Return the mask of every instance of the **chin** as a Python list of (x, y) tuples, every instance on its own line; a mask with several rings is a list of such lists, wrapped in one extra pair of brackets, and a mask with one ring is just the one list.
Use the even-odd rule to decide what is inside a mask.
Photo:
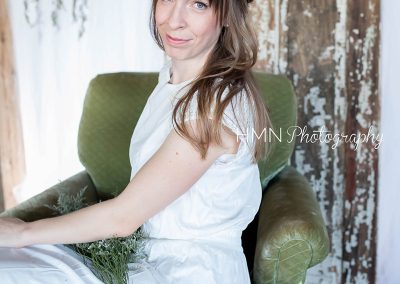
[(188, 56), (185, 54), (187, 53), (181, 50), (177, 50), (171, 51), (166, 49), (165, 52), (171, 59), (178, 60), (182, 60), (187, 59)]

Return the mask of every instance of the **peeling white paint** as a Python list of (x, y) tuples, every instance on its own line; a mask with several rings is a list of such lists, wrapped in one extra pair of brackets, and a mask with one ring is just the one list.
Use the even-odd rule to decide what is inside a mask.
[(276, 46), (275, 55), (275, 73), (280, 73), (279, 63), (280, 61), (280, 11), (279, 13), (280, 5), (280, 0), (275, 0), (274, 3), (275, 23), (275, 48)]
[(297, 148), (295, 152), (294, 150), (296, 165), (297, 165), (296, 169), (302, 174), (304, 175), (312, 171), (313, 169), (310, 165), (305, 163), (305, 150), (295, 147)]
[(308, 108), (311, 107), (314, 114), (311, 119), (308, 123), (312, 128), (318, 127), (325, 126), (325, 128), (330, 129), (325, 124), (331, 120), (332, 116), (326, 113), (324, 107), (326, 104), (326, 99), (325, 95), (320, 96), (320, 90), (319, 86), (315, 86), (310, 89), (309, 93), (304, 96), (303, 110), (305, 114), (308, 114)]
[(335, 47), (333, 46), (329, 46), (325, 48), (321, 54), (318, 59), (320, 61), (324, 61), (332, 58), (333, 54), (335, 50)]
[(373, 2), (370, 0), (369, 0), (368, 4), (368, 8), (372, 13), (375, 9), (375, 6)]
[(369, 128), (370, 124), (369, 126), (370, 121), (369, 116), (372, 115), (372, 111), (371, 106), (369, 102), (369, 99), (372, 94), (372, 83), (369, 79), (366, 81), (361, 81), (360, 84), (359, 102), (358, 107), (359, 107), (359, 111), (356, 116), (356, 119), (362, 128)]
[[(279, 5), (280, 1), (276, 0), (275, 2), (276, 6), (275, 5), (276, 9), (280, 12), (276, 15), (279, 15), (278, 22), (282, 32), (284, 32), (288, 31), (288, 27), (286, 23), (287, 18), (288, 0), (283, 0), (281, 1), (281, 5)], [(288, 53), (287, 47), (283, 47), (278, 50), (279, 57), (278, 72), (281, 73), (286, 73), (288, 64), (287, 59), (287, 51)]]
[(374, 58), (373, 57), (373, 47), (376, 40), (376, 29), (374, 25), (372, 25), (367, 28), (366, 34), (362, 48), (362, 52), (361, 63), (362, 63), (361, 70), (361, 78), (366, 78), (367, 74), (370, 72), (372, 67), (370, 63), (371, 63)]
[(369, 280), (368, 279), (368, 275), (365, 273), (361, 273), (361, 272), (359, 273), (355, 276), (353, 280), (349, 279), (346, 283), (350, 283), (365, 284), (370, 284)]
[(306, 16), (311, 18), (312, 17), (312, 13), (307, 9), (305, 10), (304, 10), (303, 14)]
[(294, 87), (297, 87), (298, 85), (299, 75), (298, 74), (294, 74), (293, 77), (293, 83)]
[[(285, 32), (289, 29), (286, 23), (287, 15), (288, 4), (288, 0), (281, 0), (280, 13), (280, 22), (282, 31)], [(278, 6), (279, 8), (279, 5)]]
[(278, 73), (275, 71), (277, 63), (277, 51), (279, 48), (279, 41), (276, 47), (277, 42), (276, 41), (277, 37), (279, 40), (279, 32), (275, 28), (270, 30), (269, 26), (269, 22), (273, 19), (274, 15), (270, 13), (269, 3), (265, 1), (259, 0), (256, 5), (257, 12), (260, 12), (259, 18), (260, 22), (258, 24), (260, 28), (257, 31), (259, 50), (258, 59), (266, 62), (265, 71), (271, 72)]
[[(376, 186), (375, 182), (376, 174), (372, 169), (374, 168), (374, 158), (369, 146), (368, 143), (363, 143), (357, 151), (356, 160), (357, 163), (363, 164), (367, 163), (367, 169), (369, 169), (368, 173), (363, 172), (364, 175), (367, 174), (367, 181), (359, 181), (365, 184), (360, 185), (360, 187), (367, 187), (362, 190), (357, 190), (357, 195), (367, 198), (367, 202), (365, 207), (359, 208), (358, 214), (355, 221), (356, 228), (358, 229), (361, 224), (365, 224), (368, 229), (366, 241), (365, 245), (368, 251), (370, 248), (370, 241), (373, 237), (372, 234), (372, 230), (373, 226), (371, 226), (376, 207), (375, 200), (375, 190)], [(370, 261), (364, 259), (363, 258), (369, 265)]]

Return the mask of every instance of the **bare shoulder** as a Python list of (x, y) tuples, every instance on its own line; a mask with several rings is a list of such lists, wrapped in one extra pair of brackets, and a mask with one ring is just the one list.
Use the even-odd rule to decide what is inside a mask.
[[(214, 160), (220, 156), (224, 154), (230, 154), (236, 153), (239, 146), (240, 141), (235, 133), (226, 126), (222, 124), (220, 135), (221, 135), (221, 141), (222, 145), (218, 145), (215, 141), (211, 141), (207, 152), (211, 159)], [(185, 124), (188, 130), (188, 134), (192, 137), (198, 137), (199, 129), (198, 130), (197, 120), (192, 120), (185, 122)]]

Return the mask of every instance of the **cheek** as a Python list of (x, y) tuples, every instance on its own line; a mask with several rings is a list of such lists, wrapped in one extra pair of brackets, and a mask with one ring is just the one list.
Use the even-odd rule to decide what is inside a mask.
[(156, 4), (155, 15), (155, 21), (157, 25), (158, 26), (162, 24), (166, 21), (167, 16), (167, 12), (165, 8), (161, 7), (161, 5), (159, 2)]
[(209, 38), (213, 38), (217, 36), (218, 30), (217, 25), (215, 19), (211, 19), (203, 20), (205, 19), (200, 19), (192, 22), (192, 29), (197, 35)]
[(199, 31), (198, 35), (200, 36), (201, 35), (204, 40), (208, 42), (213, 41), (214, 41), (219, 38), (219, 33), (217, 27), (214, 25), (209, 25), (207, 26), (203, 25), (199, 28), (198, 32)]

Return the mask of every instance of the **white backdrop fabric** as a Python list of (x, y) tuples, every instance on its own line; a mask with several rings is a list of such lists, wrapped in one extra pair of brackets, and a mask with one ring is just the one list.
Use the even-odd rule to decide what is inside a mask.
[(15, 190), (17, 200), (21, 202), (83, 169), (77, 154), (77, 135), (84, 97), (89, 83), (97, 74), (124, 71), (159, 71), (164, 62), (163, 54), (151, 37), (148, 22), (151, 1), (114, 0), (110, 1), (104, 0), (88, 1), (86, 31), (80, 39), (78, 37), (80, 26), (72, 20), (72, 0), (65, 0), (65, 10), (59, 12), (60, 30), (54, 27), (51, 20), (51, 14), (53, 5), (51, 0), (43, 0), (39, 2), (41, 13), (41, 22), (33, 28), (25, 21), (23, 0), (8, 1), (14, 42), (16, 68), (22, 117), (23, 133), (26, 161), (26, 177), (22, 184)]

